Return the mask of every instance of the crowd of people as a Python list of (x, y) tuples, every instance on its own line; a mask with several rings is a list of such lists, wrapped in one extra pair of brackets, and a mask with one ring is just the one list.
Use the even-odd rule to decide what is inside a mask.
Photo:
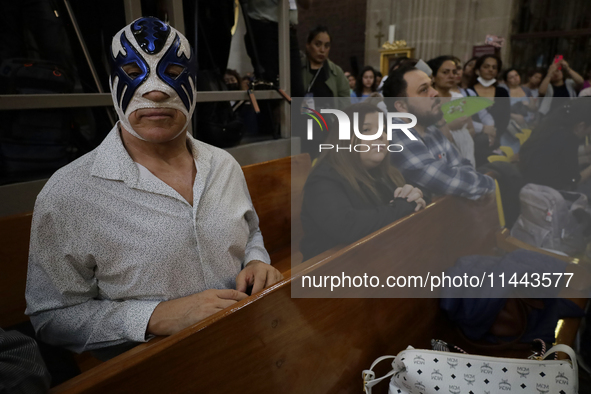
[[(196, 69), (188, 41), (176, 30), (155, 18), (140, 18), (115, 34), (110, 55), (112, 67), (111, 90), (119, 121), (98, 148), (55, 173), (38, 196), (32, 223), (27, 290), (27, 312), (40, 340), (79, 352), (90, 350), (98, 357), (106, 360), (156, 335), (171, 335), (281, 280), (283, 275), (271, 266), (240, 165), (226, 152), (197, 140), (186, 132), (195, 107)], [(494, 171), (509, 213), (515, 206), (520, 186), (532, 182), (566, 190), (580, 189), (591, 176), (591, 166), (581, 169), (578, 157), (587, 157), (591, 150), (582, 143), (591, 132), (591, 112), (587, 100), (564, 100), (589, 93), (589, 80), (582, 77), (562, 58), (545, 70), (528, 71), (526, 84), (521, 83), (519, 70), (505, 68), (497, 55), (487, 55), (464, 62), (453, 56), (440, 56), (426, 62), (400, 57), (384, 77), (370, 66), (363, 67), (357, 76), (347, 73), (329, 59), (332, 38), (327, 27), (319, 26), (310, 32), (301, 61), (302, 86), (308, 98), (345, 98), (350, 105), (343, 110), (351, 120), (351, 140), (340, 140), (336, 132), (328, 133), (325, 143), (343, 148), (321, 152), (304, 187), (301, 218), (304, 231), (301, 250), (306, 260), (336, 245), (351, 243), (400, 218), (427, 207), (434, 195), (452, 195), (475, 200), (495, 192), (495, 180), (486, 173)], [(444, 102), (465, 97), (485, 97), (494, 103), (472, 115), (447, 123), (441, 108)], [(394, 133), (389, 141), (383, 123), (383, 112), (411, 113), (417, 120), (407, 133)], [(249, 80), (229, 69), (223, 79), (230, 90), (246, 89)], [(511, 147), (518, 162), (488, 163), (488, 156), (506, 154), (500, 147)], [(367, 151), (348, 150), (365, 136), (376, 136), (376, 143)], [(522, 145), (511, 130), (521, 130), (532, 128), (531, 138)], [(145, 45), (149, 31), (160, 30), (152, 49)], [(396, 154), (379, 147), (390, 143), (404, 146)], [(393, 118), (399, 126), (408, 123), (407, 119)]]
[[(370, 66), (363, 67), (356, 77), (349, 72), (344, 73), (342, 85), (348, 79), (350, 90), (350, 106), (344, 113), (360, 113), (357, 128), (373, 135), (377, 130), (373, 117), (382, 112), (408, 112), (416, 115), (417, 123), (411, 130), (416, 139), (410, 140), (402, 133), (394, 134), (389, 142), (404, 146), (400, 152), (378, 154), (373, 147), (369, 152), (330, 151), (319, 154), (318, 143), (311, 145), (310, 153), (317, 163), (306, 185), (302, 217), (305, 234), (301, 247), (305, 256), (309, 257), (339, 244), (350, 243), (409, 213), (403, 206), (416, 201), (418, 197), (450, 194), (477, 200), (495, 190), (495, 180), (485, 174), (492, 172), (500, 189), (508, 227), (519, 217), (519, 191), (525, 184), (534, 183), (548, 186), (561, 190), (590, 190), (587, 180), (591, 177), (586, 139), (591, 132), (591, 117), (588, 112), (589, 103), (586, 99), (568, 100), (589, 95), (589, 81), (571, 68), (565, 58), (557, 58), (547, 69), (535, 68), (527, 71), (525, 84), (521, 80), (522, 70), (504, 66), (501, 58), (495, 53), (463, 61), (452, 55), (439, 56), (424, 63), (418, 59), (397, 58), (384, 79)], [(467, 97), (486, 97), (492, 104), (474, 114), (446, 122), (441, 109), (441, 104)], [(369, 167), (366, 157), (382, 158), (399, 177), (386, 176), (385, 167)], [(403, 184), (413, 185), (417, 191), (403, 203), (398, 201)], [(330, 97), (338, 95), (321, 88), (321, 80), (311, 82), (311, 88)], [(324, 143), (336, 146), (343, 143), (330, 134)], [(354, 147), (360, 140), (351, 132), (352, 140), (344, 142)], [(493, 155), (507, 158), (499, 161), (488, 160)], [(524, 143), (519, 137), (526, 134), (531, 137)], [(330, 38), (327, 28), (322, 28), (326, 38)], [(416, 210), (425, 206), (416, 203)], [(403, 118), (393, 122), (406, 123)], [(339, 97), (348, 97), (344, 91)]]

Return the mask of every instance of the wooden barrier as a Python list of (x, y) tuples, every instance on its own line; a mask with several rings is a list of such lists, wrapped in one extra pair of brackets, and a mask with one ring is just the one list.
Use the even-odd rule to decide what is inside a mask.
[[(313, 275), (330, 266), (349, 268), (362, 256), (369, 270), (372, 265), (392, 261), (394, 268), (402, 261), (438, 261), (440, 271), (451, 266), (459, 256), (470, 254), (492, 254), (497, 246), (498, 220), (494, 199), (474, 202), (453, 197), (446, 197), (436, 201), (424, 210), (402, 219), (341, 250), (327, 252), (296, 267), (289, 278), (177, 334), (141, 345), (55, 388), (51, 393), (153, 392), (211, 392), (272, 393), (286, 391), (292, 393), (333, 393), (361, 391), (361, 371), (367, 368), (375, 358), (387, 354), (395, 354), (409, 345), (428, 349), (430, 338), (441, 338), (452, 329), (439, 309), (437, 299), (386, 299), (292, 298), (292, 287), (304, 275)], [(396, 250), (395, 258), (386, 252)]]
[[(495, 198), (473, 201), (452, 197), (439, 198), (424, 210), (402, 219), (340, 250), (336, 248), (299, 265), (293, 271), (283, 269), (285, 280), (224, 310), (173, 336), (156, 338), (88, 371), (53, 389), (51, 393), (154, 392), (237, 392), (251, 393), (288, 391), (298, 393), (360, 392), (361, 388), (361, 371), (369, 366), (374, 359), (385, 354), (395, 354), (408, 345), (428, 349), (430, 338), (441, 338), (452, 329), (439, 309), (437, 299), (388, 299), (292, 298), (292, 287), (304, 275), (312, 275), (332, 267), (354, 273), (362, 257), (367, 269), (390, 263), (390, 273), (395, 273), (406, 262), (424, 262), (441, 271), (451, 266), (458, 257), (471, 254), (492, 254), (501, 246)], [(283, 256), (283, 262), (291, 255), (297, 255), (297, 250), (288, 250), (291, 220), (298, 217), (288, 207), (280, 220), (278, 211), (263, 208), (273, 204), (285, 205), (285, 200), (299, 198), (297, 184), (304, 185), (305, 177), (299, 177), (294, 191), (278, 193), (276, 200), (258, 196), (271, 186), (264, 181), (277, 182), (273, 188), (285, 188), (286, 183), (276, 181), (270, 162), (266, 162), (268, 172), (245, 167), (245, 174), (254, 204), (261, 220), (261, 231), (272, 256)], [(307, 176), (309, 165), (303, 157), (297, 164)], [(284, 162), (280, 165), (284, 173), (294, 162)], [(274, 225), (268, 225), (268, 218), (275, 218)], [(279, 233), (273, 233), (272, 228), (279, 228)]]

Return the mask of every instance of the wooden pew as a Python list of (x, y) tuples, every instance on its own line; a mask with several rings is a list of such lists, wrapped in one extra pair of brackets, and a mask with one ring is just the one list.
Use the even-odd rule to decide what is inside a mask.
[[(259, 393), (263, 392), (324, 393), (361, 392), (361, 371), (367, 368), (375, 358), (387, 354), (395, 354), (409, 345), (428, 349), (430, 338), (441, 338), (451, 327), (439, 309), (437, 299), (386, 299), (292, 298), (292, 289), (304, 275), (312, 275), (332, 266), (351, 268), (363, 257), (368, 266), (392, 260), (393, 272), (402, 261), (438, 261), (440, 270), (450, 266), (462, 255), (495, 253), (499, 228), (494, 200), (476, 202), (445, 196), (423, 210), (396, 222), (343, 249), (318, 256), (296, 267), (285, 280), (177, 334), (141, 345), (54, 389), (51, 393), (90, 393), (139, 391), (144, 392), (226, 392)], [(433, 236), (429, 243), (408, 242)], [(394, 261), (386, 251), (397, 250)]]
[[(171, 337), (154, 339), (55, 388), (52, 392), (126, 392), (133, 389), (148, 392), (224, 392), (229, 391), (252, 392), (274, 392), (287, 389), (292, 392), (358, 392), (360, 385), (360, 373), (377, 357), (384, 354), (395, 354), (407, 345), (428, 347), (430, 338), (441, 336), (448, 324), (435, 299), (291, 299), (292, 286), (301, 276), (318, 272), (330, 266), (353, 268), (361, 254), (368, 261), (382, 263), (396, 257), (396, 264), (405, 261), (436, 261), (440, 270), (450, 266), (462, 255), (493, 253), (498, 244), (499, 230), (494, 200), (474, 202), (445, 196), (424, 210), (409, 216), (341, 250), (331, 250), (297, 267), (290, 278), (291, 271), (285, 271), (286, 280), (223, 311)], [(265, 244), (281, 245), (285, 238), (271, 236), (262, 224), (265, 213), (259, 212)], [(438, 241), (427, 244), (408, 241), (436, 237)], [(396, 250), (394, 257), (388, 250)], [(249, 189), (252, 183), (247, 175)]]
[[(296, 261), (301, 261), (301, 254), (298, 247), (290, 248), (291, 242), (290, 235), (292, 222), (291, 209), (291, 199), (298, 200), (293, 206), (301, 206), (301, 195), (305, 181), (311, 168), (310, 155), (305, 154), (242, 167), (252, 199), (260, 219), (260, 225), (266, 247), (272, 257), (272, 264), (282, 272), (289, 271), (291, 252)], [(0, 327), (6, 328), (30, 320), (24, 313), (26, 308), (25, 293), (29, 240), (31, 227), (32, 212), (0, 218), (0, 259), (3, 271), (0, 277)], [(85, 353), (75, 357), (82, 371), (86, 371), (99, 364), (98, 360)], [(293, 216), (293, 226), (301, 229), (298, 209)]]
[(0, 275), (0, 327), (8, 327), (28, 320), (28, 318), (24, 313), (26, 306), (24, 294), (25, 294), (29, 242), (32, 216), (32, 212), (21, 214), (0, 218), (0, 241), (3, 245), (0, 248), (0, 258), (2, 272)]
[[(259, 218), (261, 232), (264, 240), (265, 246), (271, 257), (272, 265), (283, 273), (290, 269), (292, 257), (298, 264), (302, 260), (299, 250), (299, 242), (303, 232), (301, 228), (300, 215), (302, 200), (302, 193), (304, 185), (311, 168), (310, 156), (306, 153), (296, 156), (245, 166), (243, 170), (254, 206)], [(292, 244), (292, 227), (296, 242)]]
[[(289, 158), (289, 157), (243, 167), (252, 200), (260, 219), (260, 225), (267, 249), (271, 255), (273, 265), (284, 272), (290, 269), (291, 240), (290, 235), (292, 218), (291, 213), (291, 198), (299, 200), (299, 209), (301, 209), (301, 192), (311, 167), (309, 155), (303, 154)], [(2, 275), (0, 275), (0, 327), (7, 327), (29, 320), (24, 313), (26, 307), (25, 292), (29, 242), (32, 216), (32, 212), (0, 218), (0, 260), (2, 264)], [(294, 226), (301, 228), (299, 221), (299, 210), (294, 216)], [(297, 258), (300, 249), (296, 247), (293, 251)], [(292, 186), (292, 176), (294, 181)]]

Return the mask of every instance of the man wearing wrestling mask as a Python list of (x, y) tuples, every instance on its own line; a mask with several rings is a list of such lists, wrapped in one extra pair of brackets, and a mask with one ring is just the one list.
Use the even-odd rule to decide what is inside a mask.
[(227, 152), (195, 140), (187, 131), (195, 105), (196, 66), (194, 53), (185, 37), (172, 27), (155, 18), (145, 17), (131, 23), (114, 36), (111, 48), (111, 91), (119, 121), (98, 148), (56, 172), (47, 183), (37, 198), (32, 225), (26, 297), (28, 314), (40, 340), (78, 352), (93, 350), (97, 357), (107, 359), (157, 335), (171, 335), (247, 297), (247, 287), (255, 293), (283, 278), (270, 264), (269, 256), (264, 247), (259, 225), (240, 166)]

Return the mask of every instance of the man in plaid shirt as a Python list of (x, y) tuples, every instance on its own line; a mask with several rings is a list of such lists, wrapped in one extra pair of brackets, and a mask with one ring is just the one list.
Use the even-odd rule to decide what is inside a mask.
[[(441, 120), (443, 116), (437, 91), (432, 87), (431, 80), (427, 74), (411, 65), (406, 65), (391, 73), (384, 86), (383, 92), (385, 97), (400, 98), (388, 104), (394, 104), (390, 110), (410, 113), (416, 116), (417, 122), (416, 127), (409, 129), (418, 140), (412, 140), (403, 133), (393, 133), (391, 143), (403, 145), (403, 151), (391, 155), (394, 164), (403, 174), (407, 181), (422, 187), (435, 194), (442, 195), (448, 194), (461, 196), (474, 200), (494, 191), (495, 183), (492, 178), (476, 171), (468, 160), (461, 157), (456, 149), (434, 124)], [(404, 119), (394, 119), (394, 123), (405, 123)]]

